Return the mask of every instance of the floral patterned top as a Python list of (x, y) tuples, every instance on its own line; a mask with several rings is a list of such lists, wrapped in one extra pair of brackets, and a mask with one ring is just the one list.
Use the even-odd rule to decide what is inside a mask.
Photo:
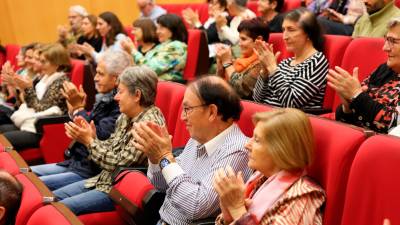
[(169, 40), (159, 44), (149, 51), (144, 55), (138, 51), (133, 54), (134, 62), (138, 65), (146, 65), (156, 72), (160, 79), (164, 80), (179, 81), (183, 81), (183, 71), (185, 67), (186, 63), (187, 55), (187, 46), (185, 43), (176, 40), (174, 41)]

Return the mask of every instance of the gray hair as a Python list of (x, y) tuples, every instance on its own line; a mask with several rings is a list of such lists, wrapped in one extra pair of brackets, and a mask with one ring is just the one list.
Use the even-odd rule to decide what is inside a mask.
[(86, 10), (83, 6), (79, 5), (74, 5), (70, 7), (69, 10), (70, 12), (74, 12), (83, 17), (87, 16), (88, 14)]
[(234, 0), (234, 3), (239, 6), (243, 8), (247, 8), (247, 0)]
[(124, 51), (116, 51), (108, 50), (101, 54), (99, 61), (102, 61), (105, 65), (105, 67), (106, 73), (112, 75), (117, 76), (121, 74), (125, 69), (133, 64), (133, 60), (131, 56), (127, 53)]
[(119, 77), (119, 82), (123, 84), (127, 87), (130, 94), (133, 95), (135, 94), (136, 90), (139, 90), (141, 93), (140, 105), (146, 107), (153, 105), (155, 101), (155, 97), (157, 92), (157, 88), (158, 78), (156, 73), (147, 66), (133, 66), (125, 69)]
[(396, 26), (400, 25), (400, 17), (393, 17), (395, 18), (391, 18), (388, 23), (387, 26), (388, 29), (390, 29)]

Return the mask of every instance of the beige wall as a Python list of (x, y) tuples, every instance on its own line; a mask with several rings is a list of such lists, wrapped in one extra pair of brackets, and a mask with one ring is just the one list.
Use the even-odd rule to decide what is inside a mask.
[[(79, 4), (85, 7), (89, 12), (96, 15), (104, 11), (111, 11), (117, 14), (124, 25), (129, 25), (138, 15), (138, 9), (135, 0), (0, 0), (0, 44), (18, 44), (23, 45), (34, 41), (43, 42), (51, 42), (57, 39), (56, 27), (60, 24), (67, 24), (67, 15), (69, 6)], [(181, 3), (188, 2), (192, 3), (201, 2), (205, 2), (205, 0), (156, 0), (157, 3)]]

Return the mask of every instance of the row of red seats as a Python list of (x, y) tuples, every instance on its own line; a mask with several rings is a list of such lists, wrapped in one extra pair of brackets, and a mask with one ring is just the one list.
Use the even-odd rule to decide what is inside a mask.
[[(327, 200), (324, 211), (324, 225), (341, 225), (381, 224), (384, 217), (391, 218), (393, 224), (400, 223), (400, 217), (398, 217), (398, 202), (400, 202), (400, 194), (397, 190), (399, 172), (396, 167), (400, 161), (400, 153), (397, 148), (400, 144), (400, 139), (384, 135), (374, 135), (370, 132), (334, 121), (310, 115), (312, 126), (316, 141), (316, 153), (314, 162), (308, 170), (308, 174), (314, 179), (326, 190)], [(184, 145), (189, 137), (183, 123), (179, 118), (181, 110), (181, 103), (186, 86), (177, 83), (165, 82), (159, 82), (156, 104), (164, 113), (169, 131), (173, 136), (173, 143), (175, 147)], [(19, 177), (27, 177), (32, 180), (31, 173), (22, 173), (19, 171), (28, 171), (27, 166), (15, 151), (0, 153), (0, 168), (4, 168)], [(43, 203), (42, 199), (30, 191), (23, 194), (24, 199), (16, 221), (28, 221), (37, 209), (46, 210), (40, 207), (54, 208)], [(244, 110), (238, 124), (246, 135), (251, 136), (254, 126), (251, 121), (251, 116), (256, 112), (272, 110), (272, 107), (242, 100)], [(139, 182), (134, 182), (137, 176), (124, 176), (118, 188), (125, 197), (137, 204), (139, 208), (144, 206), (139, 206), (142, 199), (137, 196), (144, 196), (153, 188), (146, 185), (146, 191), (142, 192), (132, 187), (141, 187)], [(85, 224), (125, 224), (117, 210), (113, 212), (96, 213), (78, 217)], [(51, 200), (52, 194), (40, 194), (47, 201)], [(28, 178), (17, 178), (23, 182)], [(140, 194), (133, 194), (133, 189)], [(32, 191), (38, 193), (41, 191)]]

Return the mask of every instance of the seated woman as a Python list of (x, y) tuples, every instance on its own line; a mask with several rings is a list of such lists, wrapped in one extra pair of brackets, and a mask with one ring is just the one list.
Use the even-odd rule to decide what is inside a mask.
[(229, 15), (227, 12), (227, 0), (207, 0), (208, 4), (208, 10), (209, 18), (203, 25), (200, 21), (198, 12), (193, 11), (190, 7), (182, 11), (183, 17), (191, 29), (200, 29), (205, 30), (207, 36), (208, 44), (219, 43), (223, 41), (219, 39), (215, 21), (217, 16), (219, 15), (223, 16), (227, 18)]
[(160, 110), (154, 104), (157, 86), (157, 75), (151, 70), (144, 66), (136, 66), (126, 68), (119, 77), (118, 93), (116, 94), (115, 99), (119, 105), (121, 114), (117, 120), (115, 130), (108, 139), (102, 141), (96, 138), (94, 127), (81, 117), (74, 118), (74, 121), (65, 124), (66, 134), (71, 138), (87, 147), (89, 154), (89, 159), (98, 165), (101, 170), (100, 174), (89, 179), (76, 182), (63, 187), (54, 191), (55, 196), (63, 203), (71, 209), (77, 215), (94, 212), (105, 211), (110, 211), (114, 209), (113, 201), (108, 196), (112, 186), (112, 172), (119, 167), (138, 166), (143, 166), (147, 164), (147, 158), (142, 152), (136, 149), (133, 145), (134, 140), (130, 131), (135, 123), (143, 121), (150, 121), (164, 127), (165, 120)]
[(219, 14), (216, 18), (216, 25), (218, 33), (219, 40), (224, 41), (229, 41), (232, 45), (236, 45), (239, 41), (239, 33), (237, 29), (242, 20), (252, 19), (257, 16), (252, 11), (247, 8), (247, 0), (227, 0), (227, 9), (232, 19), (228, 26), (228, 20), (223, 14)]
[(400, 103), (400, 78), (398, 75), (400, 72), (400, 57), (398, 53), (400, 50), (400, 16), (390, 20), (388, 24), (388, 31), (385, 38), (385, 42), (383, 49), (389, 56), (387, 62), (381, 65), (367, 78), (361, 84), (358, 79), (358, 70), (356, 67), (352, 74), (339, 67), (335, 67), (335, 70), (329, 70), (328, 85), (333, 88), (337, 92), (341, 99), (342, 103), (336, 110), (336, 120), (337, 120), (368, 128), (380, 133), (387, 133), (389, 129), (399, 124), (399, 113), (397, 108)]
[(215, 174), (213, 183), (215, 189), (219, 196), (222, 214), (217, 217), (216, 224), (254, 225), (259, 224), (275, 224), (278, 220), (280, 224), (298, 224), (307, 225), (322, 224), (322, 216), (321, 207), (325, 200), (325, 194), (323, 189), (309, 178), (306, 174), (305, 168), (310, 165), (314, 155), (314, 140), (310, 121), (304, 113), (297, 109), (287, 108), (254, 114), (253, 118), (255, 125), (254, 134), (246, 146), (249, 151), (249, 167), (255, 171), (245, 185), (241, 173), (235, 174), (230, 167), (219, 169)]
[(10, 85), (15, 87), (24, 92), (24, 98), (25, 104), (22, 104), (17, 111), (12, 114), (11, 119), (14, 123), (0, 125), (0, 131), (8, 140), (13, 146), (15, 150), (22, 150), (26, 148), (38, 147), (42, 135), (37, 133), (34, 124), (36, 119), (42, 116), (55, 115), (61, 115), (67, 113), (67, 108), (65, 100), (60, 91), (64, 82), (68, 80), (67, 74), (71, 69), (68, 51), (60, 44), (50, 44), (46, 45), (39, 50), (39, 55), (40, 59), (42, 76), (39, 82), (34, 86), (31, 79), (14, 74), (14, 73), (3, 75), (3, 79)]
[(217, 74), (227, 80), (237, 92), (241, 98), (251, 100), (252, 98), (253, 90), (256, 83), (257, 79), (263, 68), (254, 49), (256, 40), (268, 42), (269, 35), (268, 24), (258, 18), (254, 18), (250, 20), (245, 20), (241, 22), (238, 28), (240, 35), (240, 39), (239, 44), (242, 57), (237, 59), (232, 62), (232, 54), (231, 48), (223, 45), (217, 46)]
[(283, 40), (286, 46), (287, 51), (293, 53), (294, 57), (289, 58), (282, 61), (277, 65), (277, 60), (279, 52), (274, 55), (272, 46), (257, 40), (256, 49), (259, 56), (259, 60), (263, 63), (264, 71), (258, 78), (253, 93), (253, 99), (258, 102), (266, 103), (274, 106), (299, 108), (304, 109), (321, 109), (322, 107), (326, 85), (326, 76), (328, 72), (328, 61), (322, 52), (323, 48), (323, 36), (319, 25), (314, 14), (304, 8), (300, 8), (292, 11), (287, 14), (283, 22)]
[[(100, 52), (102, 47), (102, 38), (99, 34), (96, 28), (97, 24), (97, 17), (93, 15), (88, 15), (84, 17), (83, 18), (81, 27), (82, 33), (82, 35), (78, 38), (77, 43), (79, 45), (86, 43), (93, 47), (96, 52)], [(86, 59), (81, 51), (79, 51), (79, 47), (74, 44), (71, 44), (67, 46), (70, 52), (71, 52), (72, 56), (77, 56), (78, 59)]]
[[(145, 55), (156, 46), (159, 42), (158, 43), (158, 38), (156, 32), (157, 29), (155, 24), (154, 23), (151, 19), (143, 18), (145, 19), (139, 19), (134, 21), (133, 24), (132, 34), (134, 34), (136, 43), (137, 43), (137, 51), (143, 55)], [(122, 42), (121, 42), (123, 49), (129, 53), (130, 54), (136, 47), (132, 41), (131, 39), (126, 39)]]
[(103, 41), (100, 51), (96, 51), (94, 47), (89, 44), (78, 45), (78, 50), (87, 56), (92, 58), (97, 63), (100, 56), (104, 51), (109, 50), (115, 51), (122, 50), (121, 41), (125, 40), (127, 37), (124, 30), (123, 26), (118, 17), (114, 13), (106, 11), (102, 13), (98, 16), (96, 29), (97, 29)]
[[(92, 121), (96, 128), (96, 137), (100, 140), (104, 140), (108, 139), (115, 128), (115, 122), (120, 114), (118, 104), (114, 99), (116, 91), (118, 76), (122, 73), (124, 69), (131, 65), (131, 56), (125, 52), (119, 51), (106, 51), (100, 58), (98, 63), (94, 80), (97, 92), (96, 101), (90, 114), (84, 109), (86, 97), (86, 95), (80, 87), (79, 91), (71, 82), (65, 82), (62, 91), (67, 100), (68, 110), (71, 119), (81, 116), (88, 122)], [(92, 161), (88, 159), (89, 152), (84, 144), (75, 141), (65, 152), (68, 157), (68, 160), (58, 163), (40, 165), (31, 167), (32, 171), (45, 183), (50, 190), (54, 190), (75, 182), (93, 177), (100, 172), (100, 168)]]
[(140, 65), (146, 65), (156, 72), (160, 79), (164, 80), (179, 81), (183, 81), (183, 71), (186, 65), (187, 51), (187, 45), (188, 33), (184, 24), (181, 18), (174, 14), (166, 14), (157, 18), (157, 35), (160, 43), (144, 55), (134, 48), (133, 47), (131, 53), (134, 59), (135, 64)]

